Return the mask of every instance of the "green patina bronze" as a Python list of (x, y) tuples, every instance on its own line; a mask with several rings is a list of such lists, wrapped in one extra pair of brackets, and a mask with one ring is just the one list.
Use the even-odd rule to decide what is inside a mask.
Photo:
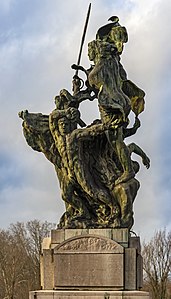
[[(93, 64), (88, 70), (79, 65), (72, 65), (73, 70), (85, 72), (87, 78), (85, 82), (76, 75), (73, 79), (73, 95), (63, 88), (55, 99), (56, 107), (49, 116), (38, 113), (30, 113), (26, 110), (18, 114), (23, 120), (23, 130), (27, 143), (35, 150), (43, 153), (50, 162), (54, 164), (60, 185), (62, 198), (66, 206), (66, 211), (61, 218), (57, 228), (131, 228), (133, 224), (133, 203), (140, 185), (135, 175), (139, 170), (139, 162), (131, 160), (131, 154), (134, 153), (140, 156), (144, 165), (149, 168), (150, 160), (140, 147), (134, 143), (126, 145), (125, 138), (135, 134), (140, 125), (138, 116), (144, 109), (144, 99), (145, 93), (131, 81), (127, 79), (127, 75), (120, 61), (124, 43), (128, 40), (126, 28), (120, 25), (118, 17), (114, 16), (109, 19), (111, 22), (97, 30), (96, 39), (88, 43), (88, 55)], [(83, 101), (88, 100), (92, 101), (97, 98), (101, 118), (87, 126), (81, 118), (79, 108), (79, 104)], [(132, 128), (128, 128), (129, 120), (129, 115), (132, 110), (135, 115), (135, 121)]]

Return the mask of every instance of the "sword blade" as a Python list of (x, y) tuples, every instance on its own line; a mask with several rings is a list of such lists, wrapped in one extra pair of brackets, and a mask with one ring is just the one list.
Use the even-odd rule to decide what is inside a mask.
[[(91, 7), (91, 2), (89, 5), (87, 14), (85, 23), (82, 37), (81, 42), (79, 54), (78, 58), (77, 65), (80, 65), (81, 57), (84, 43), (87, 29), (88, 25), (88, 23), (90, 15)], [(78, 75), (78, 71), (77, 69), (75, 75)]]

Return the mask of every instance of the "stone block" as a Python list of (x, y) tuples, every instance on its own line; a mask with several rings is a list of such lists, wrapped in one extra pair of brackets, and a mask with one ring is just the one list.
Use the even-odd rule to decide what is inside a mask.
[(136, 290), (137, 288), (137, 250), (134, 248), (126, 248), (125, 251), (125, 290)]
[(63, 229), (56, 229), (55, 231), (55, 229), (51, 231), (51, 244), (59, 244), (65, 240), (65, 230)]
[[(149, 299), (150, 297), (149, 298), (149, 294), (148, 292), (136, 291), (124, 291), (122, 295), (122, 298), (125, 299)], [(115, 299), (113, 298), (111, 297), (111, 299)]]
[(112, 229), (107, 229), (107, 228), (105, 229), (89, 229), (89, 234), (96, 235), (109, 238), (110, 239), (112, 239)]
[(127, 228), (123, 229), (112, 229), (112, 240), (113, 240), (119, 243), (128, 243), (129, 237), (129, 232)]
[(42, 250), (45, 249), (50, 249), (51, 243), (51, 238), (49, 237), (47, 237), (43, 239), (42, 246)]
[(73, 237), (85, 234), (91, 234), (109, 238), (110, 239), (115, 241), (121, 244), (121, 243), (125, 245), (123, 246), (127, 246), (128, 242), (128, 238), (129, 234), (128, 233), (128, 229), (117, 229), (106, 228), (102, 229), (56, 229), (55, 231), (55, 229), (51, 231), (51, 244), (59, 244), (65, 240), (66, 240)]
[(117, 242), (121, 245), (126, 248), (128, 247), (129, 234), (128, 229), (112, 229), (112, 235), (111, 239)]
[(137, 289), (141, 289), (143, 286), (143, 259), (141, 255), (139, 253), (137, 256)]
[(44, 260), (43, 251), (42, 254), (40, 256), (40, 279), (41, 289), (44, 289)]
[(54, 285), (55, 289), (67, 288), (74, 289), (80, 288), (97, 289), (111, 288), (112, 289), (118, 289), (122, 290), (124, 287), (124, 275), (123, 271), (124, 267), (123, 263), (124, 259), (124, 251), (123, 247), (114, 241), (103, 237), (91, 235), (83, 235), (68, 240), (57, 246), (54, 250)]
[(53, 289), (54, 285), (54, 274), (53, 257), (53, 251), (49, 249), (50, 250), (44, 249), (43, 251), (43, 255), (41, 269), (42, 275), (41, 280), (42, 288), (48, 290), (49, 290)]
[(141, 254), (141, 248), (140, 241), (140, 237), (131, 237), (129, 240), (129, 247), (132, 248), (136, 248), (137, 249), (137, 253), (140, 254)]
[(33, 291), (29, 292), (29, 299), (52, 299), (57, 298), (55, 292), (52, 290), (45, 290), (41, 291)]
[(30, 292), (29, 297), (29, 299), (148, 299), (150, 298), (148, 293), (147, 292), (135, 291), (113, 291), (109, 290), (107, 291), (36, 291)]
[(79, 287), (84, 288), (102, 289), (108, 287), (118, 289), (123, 289), (124, 284), (123, 275), (123, 254), (98, 254), (64, 254), (55, 256), (54, 265), (55, 265), (54, 270), (54, 285), (55, 289), (60, 289), (61, 287), (66, 288), (74, 289)]
[(65, 229), (65, 240), (66, 240), (73, 237), (85, 234), (88, 234), (88, 229)]

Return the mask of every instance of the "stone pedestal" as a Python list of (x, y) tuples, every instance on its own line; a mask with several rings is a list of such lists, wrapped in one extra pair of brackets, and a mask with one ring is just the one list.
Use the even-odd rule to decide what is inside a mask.
[(133, 298), (137, 299), (141, 298), (145, 299), (149, 298), (148, 293), (140, 291), (142, 284), (142, 261), (140, 243), (139, 237), (130, 237), (127, 229), (61, 229), (51, 231), (51, 238), (44, 239), (41, 260), (41, 279), (42, 291), (30, 292), (30, 299), (50, 299), (54, 298), (59, 299), (71, 299), (76, 297), (79, 299), (91, 299), (95, 298), (100, 299), (122, 298), (129, 299)]

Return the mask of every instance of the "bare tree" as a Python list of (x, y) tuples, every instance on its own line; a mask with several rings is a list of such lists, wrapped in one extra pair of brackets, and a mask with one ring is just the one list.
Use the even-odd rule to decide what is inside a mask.
[(30, 290), (40, 289), (40, 268), (39, 257), (41, 250), (41, 245), (43, 238), (48, 236), (52, 228), (54, 228), (54, 224), (46, 222), (41, 222), (37, 220), (33, 220), (26, 223), (17, 222), (16, 224), (12, 224), (8, 230), (1, 230), (0, 233), (0, 299), (16, 299), (20, 298), (24, 299), (28, 299), (28, 295)]
[(145, 276), (145, 282), (148, 286), (153, 298), (156, 299), (169, 299), (168, 291), (168, 287), (169, 277), (171, 270), (171, 232), (167, 233), (165, 229), (157, 232), (156, 233), (149, 243), (143, 243), (143, 253), (142, 251), (143, 256)]
[[(41, 286), (40, 281), (40, 263), (41, 245), (44, 238), (49, 236), (51, 229), (55, 227), (55, 224), (50, 223), (46, 221), (42, 222), (38, 220), (31, 220), (33, 221), (28, 221), (26, 224), (19, 222), (10, 226), (10, 229), (18, 243), (20, 243), (23, 248), (24, 249), (29, 261), (28, 264), (28, 271), (30, 275), (29, 284), (29, 289), (40, 289)], [(30, 269), (29, 267), (30, 264)]]
[[(8, 299), (12, 299), (17, 298), (16, 295), (21, 288), (21, 287), (25, 289), (27, 287), (26, 282), (27, 261), (27, 257), (24, 253), (23, 249), (21, 248), (20, 244), (16, 243), (13, 237), (10, 233), (9, 231), (1, 231), (0, 234), (0, 282), (2, 290), (1, 297), (3, 293), (3, 298)], [(27, 291), (28, 293), (28, 288)]]

